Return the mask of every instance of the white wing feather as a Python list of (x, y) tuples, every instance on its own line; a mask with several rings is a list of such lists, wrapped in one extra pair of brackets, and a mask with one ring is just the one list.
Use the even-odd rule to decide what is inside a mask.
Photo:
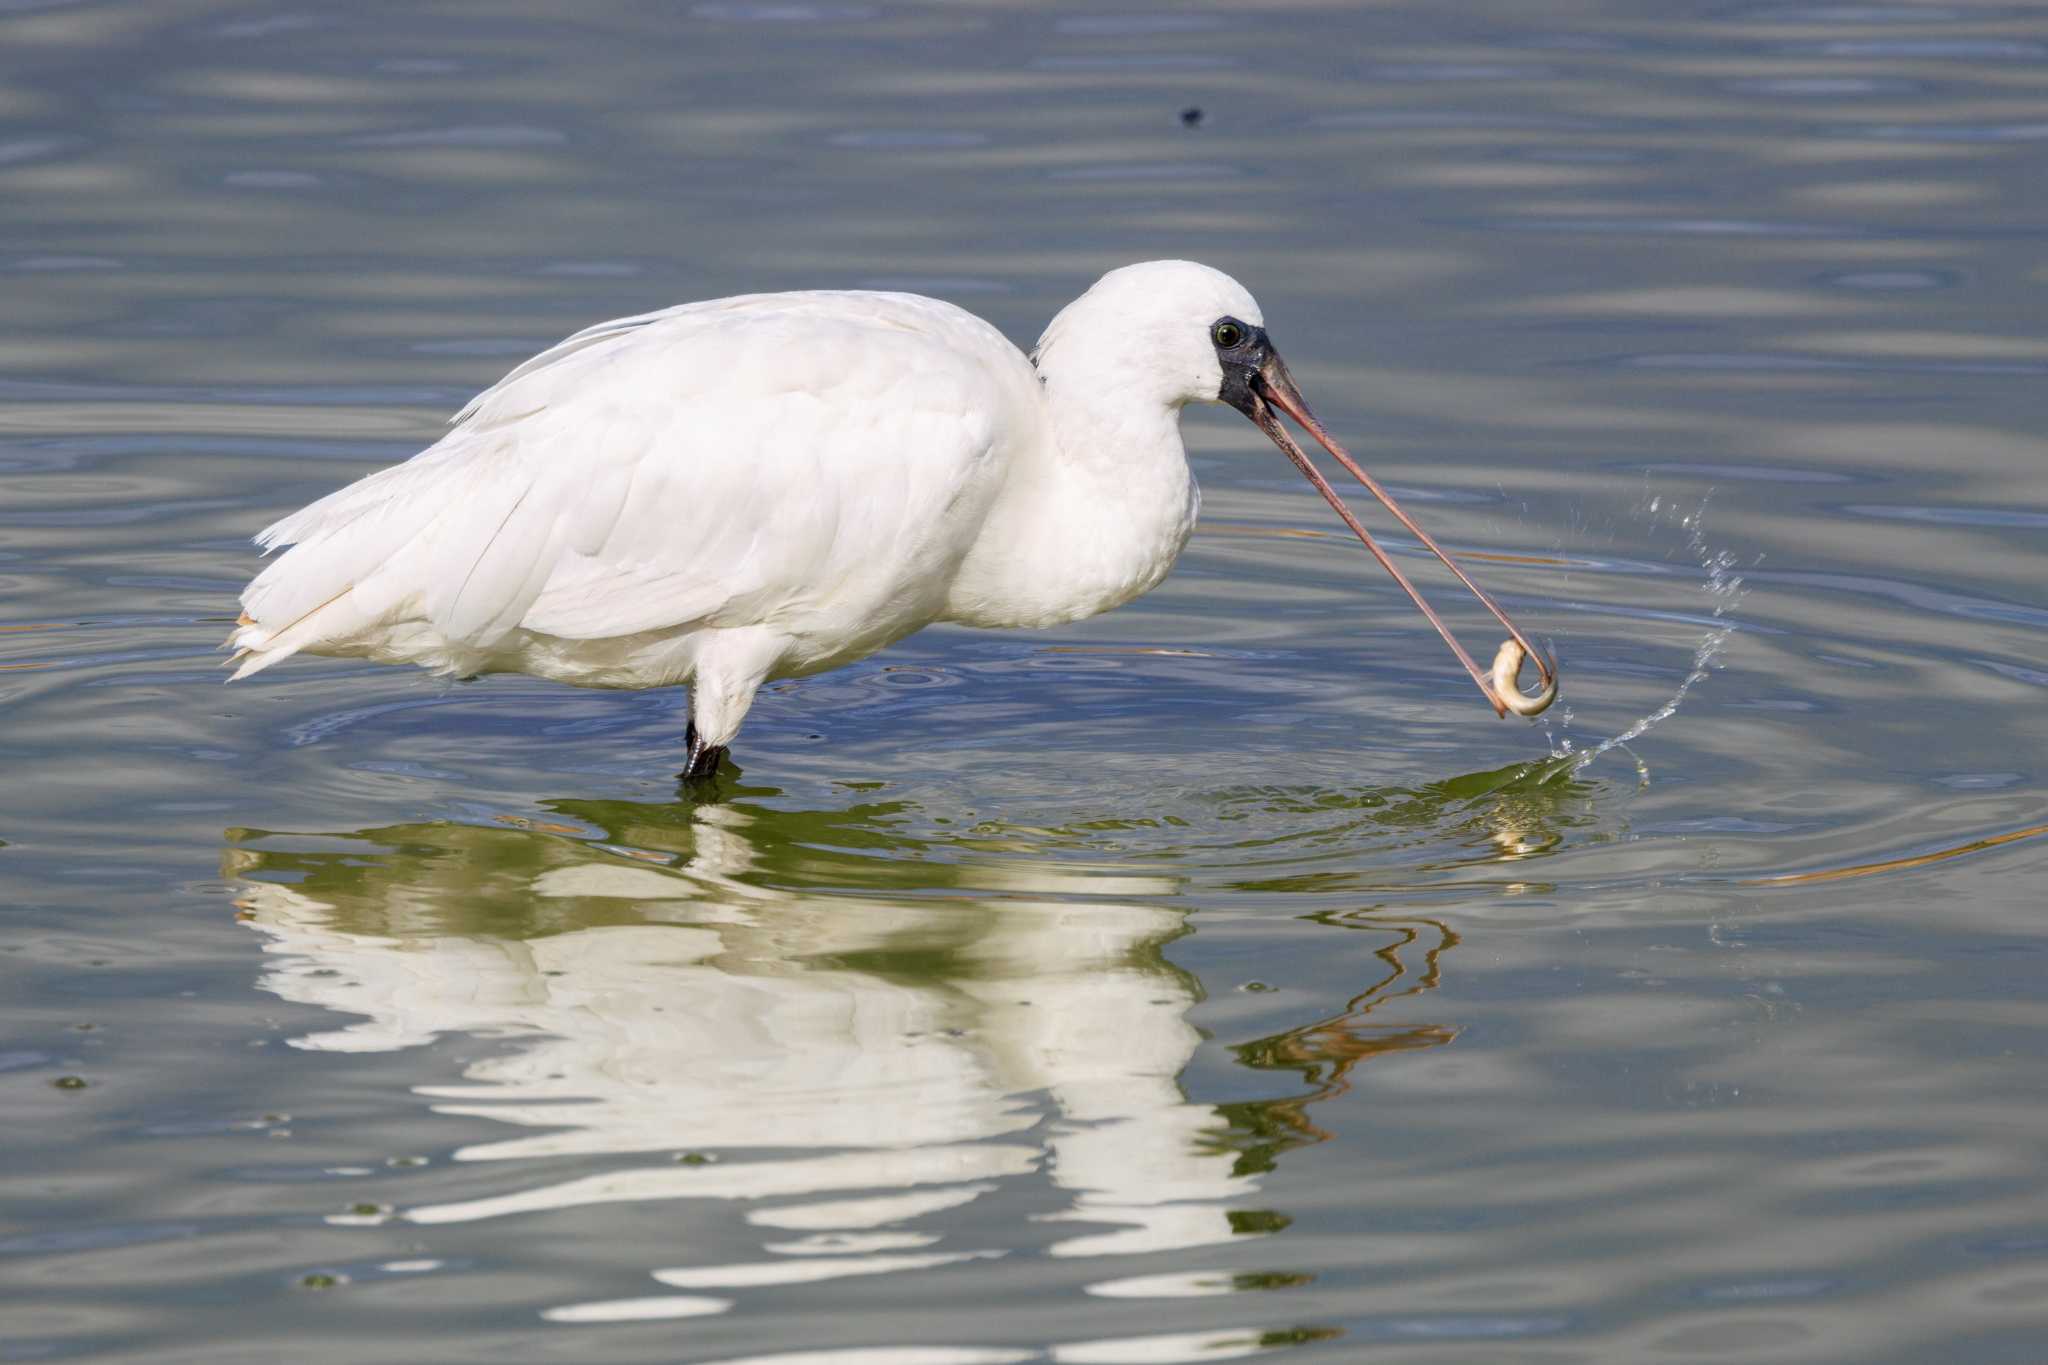
[(259, 544), (292, 547), (244, 591), (240, 678), (301, 649), (394, 657), (378, 640), (411, 623), (407, 658), (471, 672), (516, 632), (588, 641), (693, 625), (801, 623), (831, 609), (888, 613), (949, 555), (956, 561), (996, 484), (1002, 413), (1019, 413), (1035, 388), (1027, 361), (987, 324), (945, 304), (901, 294), (750, 295), (599, 324), (519, 366), (463, 409), (448, 437), (404, 464), (371, 475), (266, 528)]

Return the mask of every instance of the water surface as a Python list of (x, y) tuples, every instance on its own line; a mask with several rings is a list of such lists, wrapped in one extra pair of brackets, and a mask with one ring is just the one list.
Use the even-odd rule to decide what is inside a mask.
[[(2048, 608), (2043, 601), (2047, 20), (2032, 6), (1639, 4), (1171, 8), (786, 4), (269, 7), (202, 3), (0, 4), (0, 956), (8, 1005), (0, 1038), (0, 1359), (895, 1363), (1690, 1359), (2036, 1361), (2048, 1319), (2040, 891)], [(426, 676), (309, 658), (224, 690), (216, 651), (266, 521), (431, 441), (445, 416), (521, 357), (592, 320), (739, 290), (845, 285), (925, 290), (982, 312), (1022, 343), (1102, 269), (1160, 255), (1207, 260), (1246, 281), (1322, 415), (1565, 661), (1566, 699), (1539, 723), (1494, 722), (1422, 623), (1254, 429), (1227, 410), (1187, 416), (1205, 521), (1172, 579), (1131, 608), (1040, 635), (932, 630), (852, 668), (764, 692), (715, 800), (679, 789), (681, 698)], [(1475, 650), (1495, 635), (1457, 603)]]

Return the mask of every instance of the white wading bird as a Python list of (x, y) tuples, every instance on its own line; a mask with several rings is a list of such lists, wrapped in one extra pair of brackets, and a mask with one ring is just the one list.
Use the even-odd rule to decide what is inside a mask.
[[(1554, 670), (1539, 658), (1543, 690), (1529, 698), (1514, 683), (1528, 641), (1501, 611), (1321, 428), (1268, 339), (1257, 303), (1233, 278), (1195, 263), (1160, 260), (1113, 270), (1056, 316), (1029, 359), (987, 323), (943, 301), (892, 292), (789, 292), (698, 302), (592, 326), (520, 365), (457, 414), (451, 433), (407, 462), (361, 479), (264, 529), (259, 545), (293, 547), (247, 586), (234, 646), (239, 680), (299, 652), (416, 664), (459, 677), (508, 670), (595, 688), (691, 687), (685, 778), (713, 773), (764, 680), (813, 674), (868, 655), (935, 621), (986, 627), (1045, 627), (1094, 615), (1130, 601), (1161, 582), (1189, 537), (1200, 501), (1178, 430), (1186, 403), (1224, 401), (1248, 415), (1290, 458), (1435, 624), (1498, 713), (1536, 714), (1555, 697)], [(1511, 633), (1488, 680), (1279, 423), (1276, 408), (1308, 430), (1497, 615)]]

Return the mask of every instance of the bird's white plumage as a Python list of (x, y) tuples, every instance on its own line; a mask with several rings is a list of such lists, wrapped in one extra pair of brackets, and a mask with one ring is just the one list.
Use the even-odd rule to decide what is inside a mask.
[(1256, 323), (1257, 304), (1228, 276), (1188, 262), (1156, 262), (1112, 272), (1052, 322), (1032, 362), (982, 320), (940, 301), (896, 293), (810, 292), (717, 299), (597, 325), (522, 364), (465, 408), (446, 437), (411, 460), (363, 479), (268, 527), (258, 542), (291, 547), (244, 591), (238, 678), (302, 651), (413, 663), (456, 674), (514, 670), (589, 686), (642, 687), (694, 681), (693, 715), (713, 745), (727, 741), (763, 678), (808, 673), (859, 657), (938, 619), (986, 625), (1043, 625), (1103, 611), (1153, 586), (1172, 564), (1192, 525), (1197, 498), (1177, 432), (1181, 405), (1216, 398), (1222, 375), (1206, 327), (1224, 313)]

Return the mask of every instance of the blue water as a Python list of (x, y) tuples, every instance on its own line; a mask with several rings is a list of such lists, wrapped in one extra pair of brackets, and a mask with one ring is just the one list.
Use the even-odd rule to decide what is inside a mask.
[[(0, 1360), (591, 1361), (892, 1365), (1004, 1362), (1755, 1360), (2036, 1362), (2048, 1320), (2041, 698), (2048, 683), (2044, 126), (2048, 16), (2032, 6), (1639, 4), (1158, 7), (847, 4), (492, 6), (41, 3), (0, 3), (0, 586)], [(1205, 520), (1173, 578), (1133, 606), (1044, 634), (930, 631), (849, 669), (764, 692), (715, 800), (679, 790), (681, 700), (299, 659), (230, 690), (216, 666), (261, 525), (432, 440), (446, 416), (522, 357), (593, 320), (731, 292), (827, 285), (925, 290), (983, 313), (1022, 344), (1103, 269), (1161, 255), (1204, 259), (1245, 281), (1321, 416), (1563, 661), (1564, 700), (1538, 723), (1494, 721), (1424, 624), (1256, 430), (1224, 409), (1186, 419)], [(1498, 634), (1390, 535), (1477, 654)]]

